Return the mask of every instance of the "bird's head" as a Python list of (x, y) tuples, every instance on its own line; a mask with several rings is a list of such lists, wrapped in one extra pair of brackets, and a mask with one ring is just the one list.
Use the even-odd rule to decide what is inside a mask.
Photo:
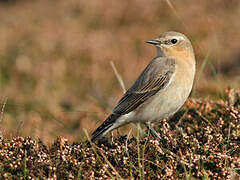
[(157, 38), (153, 40), (149, 40), (145, 42), (153, 45), (157, 47), (159, 57), (160, 56), (171, 56), (184, 53), (187, 54), (192, 55), (193, 53), (193, 51), (192, 46), (190, 41), (184, 34), (177, 32), (170, 31), (162, 34)]

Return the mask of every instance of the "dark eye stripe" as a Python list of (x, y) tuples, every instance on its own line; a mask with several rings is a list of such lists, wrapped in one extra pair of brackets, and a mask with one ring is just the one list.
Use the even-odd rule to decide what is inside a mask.
[(175, 44), (179, 41), (178, 40), (174, 38), (174, 39), (165, 40), (163, 43), (167, 45)]
[(172, 44), (170, 40), (166, 40), (165, 39), (164, 44), (168, 45)]

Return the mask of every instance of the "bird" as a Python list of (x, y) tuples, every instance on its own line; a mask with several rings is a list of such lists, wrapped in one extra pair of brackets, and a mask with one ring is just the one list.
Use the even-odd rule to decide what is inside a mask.
[(156, 138), (161, 139), (161, 138), (152, 126), (152, 122), (160, 121), (176, 113), (183, 105), (190, 94), (192, 89), (196, 68), (196, 62), (193, 48), (189, 39), (182, 33), (173, 31), (169, 31), (163, 33), (155, 39), (146, 41), (148, 43), (156, 47), (157, 51), (157, 56), (152, 59), (133, 84), (125, 93), (119, 101), (111, 113), (106, 119), (92, 134), (91, 141), (94, 142), (113, 130), (130, 123), (142, 123), (149, 129), (151, 134)]

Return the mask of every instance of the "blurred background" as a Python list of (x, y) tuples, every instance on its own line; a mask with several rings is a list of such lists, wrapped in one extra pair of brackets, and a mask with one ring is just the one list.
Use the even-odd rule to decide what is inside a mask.
[(171, 30), (182, 32), (190, 38), (195, 49), (198, 71), (196, 77), (196, 82), (192, 94), (192, 98), (222, 99), (224, 90), (228, 87), (239, 89), (240, 85), (240, 0), (207, 0), (197, 1), (185, 0), (179, 1), (161, 0), (102, 1), (94, 0), (88, 1), (78, 0), (0, 0), (0, 96), (1, 106), (0, 127), (1, 135), (10, 138), (17, 135), (39, 138), (46, 143), (52, 142), (59, 135), (67, 138), (71, 141), (78, 141), (83, 137), (85, 128), (89, 134), (103, 121), (123, 94), (122, 90), (111, 66), (109, 61), (113, 61), (127, 88), (131, 85), (142, 70), (156, 54), (156, 49), (144, 42), (153, 39), (163, 32)]

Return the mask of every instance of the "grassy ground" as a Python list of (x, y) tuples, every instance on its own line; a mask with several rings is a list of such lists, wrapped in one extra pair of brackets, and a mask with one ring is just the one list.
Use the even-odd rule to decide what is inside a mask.
[(240, 179), (240, 127), (239, 123), (240, 117), (240, 93), (230, 89), (226, 91), (226, 101), (210, 101), (191, 99), (187, 102), (182, 111), (167, 121), (160, 122), (156, 128), (163, 138), (161, 142), (155, 140), (147, 133), (141, 137), (131, 138), (128, 136), (119, 136), (113, 140), (106, 138), (100, 141), (96, 144), (91, 144), (87, 145), (85, 141), (69, 143), (67, 139), (60, 137), (51, 145), (46, 146), (41, 140), (34, 140), (30, 137), (26, 138), (20, 137), (16, 137), (10, 140), (0, 138), (0, 179), (36, 178), (79, 179), (123, 179), (177, 179)]
[[(0, 163), (1, 177), (13, 176), (26, 177), (31, 176), (54, 177), (64, 177), (71, 174), (75, 177), (97, 176), (134, 177), (144, 178), (153, 176), (153, 171), (156, 176), (191, 177), (216, 176), (223, 178), (229, 174), (233, 177), (240, 166), (236, 163), (239, 158), (239, 126), (236, 120), (239, 116), (239, 106), (225, 89), (229, 87), (238, 90), (240, 86), (240, 58), (239, 49), (240, 25), (239, 21), (240, 13), (240, 0), (206, 0), (198, 1), (184, 0), (180, 1), (160, 0), (105, 1), (47, 0), (36, 1), (26, 0), (0, 0), (0, 102), (1, 106), (0, 117), (1, 155)], [(155, 55), (155, 49), (143, 42), (155, 38), (161, 33), (170, 30), (179, 31), (187, 35), (191, 40), (195, 51), (197, 62), (197, 72), (191, 98), (182, 110), (183, 116), (178, 124), (179, 129), (174, 128), (173, 123), (161, 122), (157, 130), (163, 134), (168, 146), (164, 148), (150, 137), (142, 137), (137, 142), (135, 127), (127, 140), (123, 137), (115, 140), (116, 145), (106, 142), (103, 147), (86, 149), (84, 142), (85, 135), (84, 128), (90, 134), (106, 117), (123, 94), (110, 63), (112, 61), (121, 75), (126, 86), (130, 86), (142, 70)], [(131, 127), (120, 129), (120, 134), (127, 134)], [(61, 152), (66, 153), (67, 159), (63, 159)], [(169, 151), (162, 153), (163, 148)], [(208, 148), (203, 147), (207, 142)], [(16, 164), (10, 164), (16, 160)]]
[(36, 1), (25, 0), (21, 1), (1, 1), (0, 2), (0, 73), (1, 107), (3, 111), (0, 129), (3, 135), (10, 138), (18, 135), (39, 138), (44, 142), (52, 143), (58, 135), (66, 137), (72, 142), (81, 139), (84, 134), (83, 129), (87, 129), (89, 133), (94, 130), (110, 112), (118, 100), (122, 96), (122, 92), (110, 64), (112, 60), (122, 77), (127, 88), (130, 86), (142, 70), (156, 54), (155, 49), (144, 41), (157, 37), (162, 32), (172, 30), (183, 32), (191, 39), (196, 55), (198, 72), (196, 78), (193, 97), (201, 97), (207, 99), (221, 99), (224, 91), (229, 86), (238, 89), (240, 85), (239, 45), (240, 29), (239, 19), (240, 13), (240, 4), (238, 0), (224, 0), (220, 2), (218, 0), (195, 2), (188, 0), (174, 2), (153, 0), (147, 2), (135, 0), (130, 2), (121, 2), (108, 0), (103, 3), (96, 1), (82, 1), (68, 0), (50, 1), (46, 0)]

